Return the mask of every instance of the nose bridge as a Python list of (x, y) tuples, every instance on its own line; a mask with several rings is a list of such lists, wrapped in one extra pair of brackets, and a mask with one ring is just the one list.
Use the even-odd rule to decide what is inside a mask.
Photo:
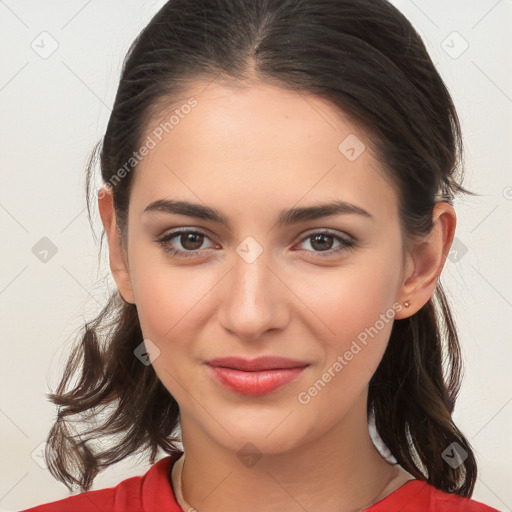
[(247, 238), (238, 247), (233, 259), (233, 267), (221, 298), (221, 311), (220, 318), (224, 328), (229, 330), (238, 337), (251, 340), (259, 338), (266, 330), (284, 327), (286, 320), (286, 301), (283, 295), (283, 286), (274, 274), (270, 252), (266, 251), (253, 239)]

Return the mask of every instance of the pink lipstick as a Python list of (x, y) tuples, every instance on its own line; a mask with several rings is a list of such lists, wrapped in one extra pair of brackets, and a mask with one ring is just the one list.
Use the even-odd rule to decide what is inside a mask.
[(260, 396), (268, 394), (284, 386), (297, 378), (309, 364), (304, 362), (280, 357), (268, 356), (250, 360), (237, 357), (217, 358), (206, 362), (213, 378), (220, 384), (231, 391), (248, 396)]

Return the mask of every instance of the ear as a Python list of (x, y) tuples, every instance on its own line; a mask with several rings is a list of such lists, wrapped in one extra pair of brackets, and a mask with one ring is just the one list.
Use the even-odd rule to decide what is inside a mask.
[(127, 258), (122, 248), (120, 235), (114, 209), (112, 188), (107, 185), (103, 185), (98, 194), (98, 205), (103, 226), (108, 240), (109, 250), (109, 258), (111, 270), (121, 296), (126, 302), (134, 304), (135, 302), (129, 274)]
[(456, 224), (456, 216), (454, 208), (446, 202), (437, 202), (433, 209), (432, 216), (433, 228), (425, 238), (412, 240), (407, 243), (404, 269), (404, 279), (399, 294), (400, 304), (407, 302), (411, 305), (396, 311), (395, 319), (407, 318), (419, 310), (432, 297), (450, 249), (454, 236)]

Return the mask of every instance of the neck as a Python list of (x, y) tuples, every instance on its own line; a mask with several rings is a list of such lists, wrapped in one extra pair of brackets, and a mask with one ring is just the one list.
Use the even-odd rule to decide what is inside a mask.
[(188, 505), (200, 512), (232, 512), (236, 511), (253, 512), (264, 510), (270, 512), (290, 512), (302, 509), (323, 512), (363, 510), (381, 499), (413, 477), (398, 466), (388, 463), (375, 448), (368, 431), (366, 413), (366, 403), (364, 407), (350, 413), (344, 420), (322, 436), (282, 453), (265, 453), (255, 462), (242, 463), (237, 452), (217, 443), (195, 424), (182, 417), (182, 431), (185, 460), (180, 468), (182, 497)]

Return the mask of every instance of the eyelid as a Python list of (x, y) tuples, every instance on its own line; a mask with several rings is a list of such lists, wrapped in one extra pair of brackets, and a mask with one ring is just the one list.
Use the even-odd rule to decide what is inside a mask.
[[(357, 241), (354, 237), (345, 231), (341, 232), (330, 228), (320, 228), (312, 228), (304, 233), (301, 234), (299, 241), (303, 241), (314, 234), (321, 234), (321, 233), (346, 239), (348, 241)], [(176, 235), (182, 233), (195, 233), (203, 235), (211, 240), (212, 235), (207, 229), (195, 227), (178, 227), (176, 228), (170, 228), (156, 238), (161, 239), (170, 235)]]
[(303, 249), (299, 249), (297, 250), (306, 253), (306, 259), (317, 261), (323, 259), (336, 258), (343, 254), (358, 248), (358, 243), (355, 238), (347, 234), (341, 234), (337, 231), (327, 228), (318, 228), (304, 234), (298, 244), (300, 244), (316, 235), (325, 235), (339, 242), (339, 246), (323, 251), (315, 251)]
[[(171, 240), (173, 240), (183, 234), (196, 234), (201, 235), (207, 239), (214, 244), (216, 243), (211, 239), (211, 235), (199, 228), (185, 227), (180, 228), (175, 228), (168, 231), (158, 237), (155, 241), (161, 245), (165, 249), (167, 244), (169, 244)], [(192, 255), (205, 251), (207, 249), (199, 249), (195, 251), (184, 251), (176, 248), (175, 253), (186, 253)]]
[(327, 228), (315, 228), (308, 231), (302, 235), (301, 242), (315, 234), (324, 234), (335, 237), (341, 238), (347, 241), (355, 242), (355, 238), (349, 234), (345, 232), (341, 232), (333, 229)]
[[(341, 233), (335, 230), (328, 228), (314, 228), (302, 234), (300, 239), (295, 245), (300, 244), (316, 235), (325, 235), (331, 237), (340, 242), (340, 245), (336, 248), (323, 251), (314, 251), (302, 249), (297, 249), (310, 255), (313, 254), (313, 258), (326, 258), (336, 256), (345, 251), (356, 248), (358, 244), (355, 238), (345, 232)], [(183, 227), (179, 228), (174, 228), (158, 237), (155, 241), (161, 245), (163, 250), (178, 257), (192, 257), (210, 250), (213, 248), (200, 249), (193, 251), (188, 251), (174, 248), (170, 245), (170, 241), (178, 237), (182, 234), (192, 233), (201, 235), (215, 244), (210, 235), (201, 228), (189, 227)]]

